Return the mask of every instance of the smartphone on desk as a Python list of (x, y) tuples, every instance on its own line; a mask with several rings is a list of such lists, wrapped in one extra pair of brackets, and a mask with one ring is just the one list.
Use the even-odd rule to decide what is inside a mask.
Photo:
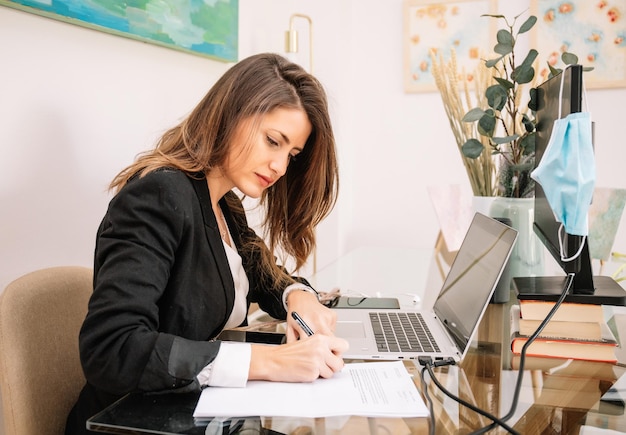
[(331, 308), (343, 308), (366, 309), (400, 309), (400, 305), (397, 298), (387, 297), (359, 297), (361, 296), (353, 297), (341, 296)]
[(276, 332), (271, 332), (243, 330), (225, 329), (217, 336), (217, 340), (228, 341), (245, 342), (252, 343), (271, 344), (276, 345), (286, 343), (286, 337), (284, 333)]

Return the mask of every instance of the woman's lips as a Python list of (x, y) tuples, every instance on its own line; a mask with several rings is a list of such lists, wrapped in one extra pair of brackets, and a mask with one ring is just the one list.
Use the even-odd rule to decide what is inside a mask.
[(258, 174), (256, 174), (261, 183), (262, 186), (264, 187), (268, 187), (273, 181), (271, 178), (263, 176), (263, 175), (256, 173)]

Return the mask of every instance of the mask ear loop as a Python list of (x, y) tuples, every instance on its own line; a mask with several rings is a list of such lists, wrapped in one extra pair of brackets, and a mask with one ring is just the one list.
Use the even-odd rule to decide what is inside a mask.
[(577, 252), (572, 256), (568, 258), (564, 256), (563, 242), (564, 236), (563, 231), (565, 226), (561, 223), (558, 230), (559, 248), (561, 261), (565, 262), (569, 262), (574, 260), (580, 256), (582, 252), (584, 246), (587, 240), (587, 236), (582, 236), (583, 238), (582, 242)]
[[(564, 225), (561, 221), (558, 231), (559, 248), (561, 261), (565, 262), (569, 262), (574, 260), (580, 256), (582, 252), (584, 246), (587, 240), (587, 236), (583, 236), (583, 239), (577, 252), (572, 256), (568, 258), (564, 255), (563, 241), (564, 237)], [(562, 107), (565, 70), (572, 65), (567, 65), (562, 72), (561, 79), (559, 95), (559, 112), (558, 119), (561, 119)], [(583, 91), (584, 97), (585, 107), (587, 110), (587, 101), (586, 88), (583, 84)]]

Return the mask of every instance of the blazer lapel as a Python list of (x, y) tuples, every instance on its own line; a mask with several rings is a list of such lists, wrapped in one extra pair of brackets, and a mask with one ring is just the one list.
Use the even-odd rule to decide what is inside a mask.
[(217, 264), (220, 277), (225, 293), (227, 311), (223, 324), (219, 327), (222, 329), (234, 307), (234, 301), (235, 289), (232, 274), (220, 234), (216, 218), (211, 206), (210, 194), (205, 176), (201, 174), (197, 174), (190, 178), (199, 201), (202, 211), (206, 234), (208, 243)]

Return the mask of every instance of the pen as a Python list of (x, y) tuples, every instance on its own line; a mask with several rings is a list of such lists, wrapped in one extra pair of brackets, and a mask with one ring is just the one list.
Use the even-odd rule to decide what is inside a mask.
[(299, 325), (305, 333), (309, 336), (313, 335), (314, 333), (311, 329), (304, 321), (299, 315), (297, 312), (293, 311), (291, 314), (293, 318)]

